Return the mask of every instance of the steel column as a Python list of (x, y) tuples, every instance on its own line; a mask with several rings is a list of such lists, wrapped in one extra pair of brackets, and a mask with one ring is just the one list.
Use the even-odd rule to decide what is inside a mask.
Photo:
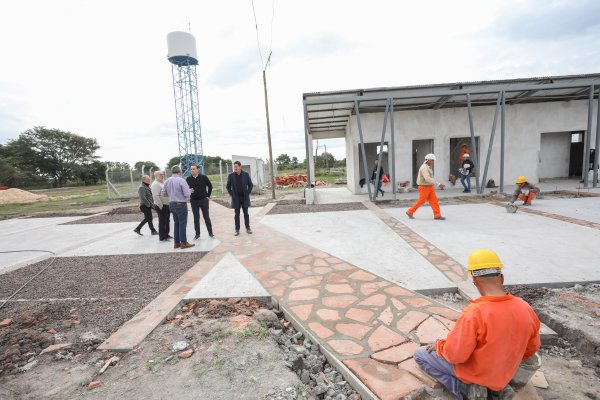
[(502, 91), (501, 116), (501, 131), (500, 154), (500, 180), (499, 187), (500, 193), (504, 193), (504, 163), (505, 141), (505, 121), (506, 95), (505, 91)]
[(365, 183), (367, 183), (367, 187), (369, 196), (369, 200), (373, 200), (370, 185), (368, 182), (368, 170), (366, 156), (361, 124), (360, 119), (359, 104), (359, 100), (354, 100), (356, 118), (360, 141), (361, 146), (361, 150), (363, 162), (363, 171), (365, 178)]
[(307, 106), (305, 101), (303, 101), (304, 118), (305, 138), (306, 159), (307, 167), (307, 186), (305, 186), (309, 188), (311, 187), (310, 170), (309, 147), (309, 128), (308, 115)]
[(467, 103), (467, 107), (469, 123), (471, 138), (472, 155), (472, 159), (476, 160), (475, 163), (475, 169), (474, 167), (476, 182), (477, 190), (478, 194), (480, 189), (479, 172), (480, 168), (479, 167), (479, 159), (478, 161), (476, 146), (474, 130), (472, 114), (472, 109), (470, 95), (468, 92), (466, 95)]
[(593, 169), (593, 188), (597, 187), (598, 181), (598, 170), (599, 166), (600, 148), (600, 91), (599, 89), (597, 104), (598, 102), (597, 115), (596, 137), (595, 140), (595, 152)]
[(393, 104), (394, 100), (393, 97), (390, 101), (390, 118), (391, 142), (392, 166), (390, 173), (390, 177), (392, 185), (392, 194), (396, 194), (396, 187), (395, 170), (396, 166), (395, 159), (395, 152), (394, 129), (394, 108)]
[(477, 192), (481, 194), (484, 192), (486, 182), (488, 169), (495, 135), (497, 120), (498, 115), (501, 104), (502, 93), (499, 92), (494, 116), (490, 139), (484, 170), (483, 177), (482, 179), (483, 183), (481, 189)]
[(387, 119), (389, 111), (389, 104), (390, 100), (386, 98), (386, 104), (385, 108), (383, 126), (381, 138), (380, 143), (380, 151), (378, 155), (378, 163), (375, 177), (374, 188), (375, 189), (374, 200), (378, 197), (378, 191), (377, 189), (379, 181), (380, 175), (382, 157), (384, 140), (387, 126)]
[(582, 172), (584, 184), (584, 188), (588, 188), (589, 164), (589, 157), (591, 136), (592, 120), (593, 102), (594, 86), (592, 85), (589, 89), (588, 106), (588, 110), (587, 129), (584, 138), (584, 148), (583, 167)]

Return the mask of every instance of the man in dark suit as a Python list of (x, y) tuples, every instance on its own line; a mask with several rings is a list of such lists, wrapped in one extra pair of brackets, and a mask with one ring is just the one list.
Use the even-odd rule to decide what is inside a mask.
[(191, 192), (190, 202), (193, 215), (195, 234), (194, 240), (200, 239), (200, 209), (204, 220), (208, 233), (211, 238), (214, 238), (209, 212), (209, 201), (213, 187), (208, 177), (200, 172), (196, 164), (191, 164), (190, 169), (191, 175), (186, 180), (190, 188)]
[(250, 227), (248, 208), (250, 205), (250, 194), (253, 188), (253, 186), (250, 175), (242, 170), (240, 161), (234, 161), (234, 171), (228, 177), (226, 188), (231, 197), (231, 204), (235, 211), (235, 236), (239, 236), (240, 224), (240, 207), (243, 211), (245, 225), (247, 234), (252, 234)]

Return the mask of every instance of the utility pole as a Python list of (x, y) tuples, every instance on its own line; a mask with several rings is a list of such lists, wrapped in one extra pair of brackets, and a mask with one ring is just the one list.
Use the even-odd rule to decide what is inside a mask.
[(266, 74), (266, 67), (268, 66), (270, 59), (271, 55), (270, 53), (263, 71), (263, 81), (264, 85), (265, 105), (266, 112), (267, 132), (268, 136), (269, 158), (269, 167), (271, 178), (271, 185), (272, 199), (275, 200), (275, 186), (274, 171), (272, 149), (269, 114), (268, 99), (267, 89)]

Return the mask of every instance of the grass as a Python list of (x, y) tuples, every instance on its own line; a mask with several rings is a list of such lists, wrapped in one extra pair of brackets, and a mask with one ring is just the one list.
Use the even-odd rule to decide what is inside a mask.
[(241, 339), (259, 338), (261, 339), (265, 338), (269, 336), (269, 332), (264, 326), (249, 325), (244, 328), (239, 330), (236, 332), (237, 336)]

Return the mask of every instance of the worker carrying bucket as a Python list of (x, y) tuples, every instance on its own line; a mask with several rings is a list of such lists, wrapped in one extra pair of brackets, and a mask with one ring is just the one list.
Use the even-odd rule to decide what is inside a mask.
[(539, 334), (540, 322), (530, 305), (522, 299), (504, 292), (503, 286), (504, 280), (503, 265), (496, 253), (486, 249), (480, 249), (471, 253), (468, 258), (468, 271), (481, 296), (464, 308), (455, 325), (445, 339), (440, 339), (416, 350), (414, 354), (414, 360), (423, 370), (442, 384), (459, 399), (476, 400), (492, 398), (497, 399), (513, 399), (514, 391), (509, 384), (519, 369), (523, 361), (531, 358), (540, 347), (540, 338)]
[(535, 186), (532, 183), (528, 182), (526, 176), (519, 176), (516, 181), (517, 188), (515, 190), (512, 198), (509, 204), (513, 204), (518, 199), (522, 200), (524, 206), (531, 206), (532, 202), (536, 197), (540, 190)]

